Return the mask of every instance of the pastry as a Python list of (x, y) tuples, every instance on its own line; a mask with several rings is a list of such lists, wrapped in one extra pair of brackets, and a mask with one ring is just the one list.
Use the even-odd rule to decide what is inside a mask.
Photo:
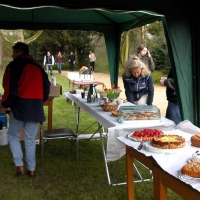
[(153, 146), (157, 148), (166, 149), (172, 149), (181, 148), (185, 146), (186, 145), (185, 140), (186, 139), (181, 136), (177, 135), (160, 135), (162, 136), (155, 137), (152, 139), (151, 144)]
[(181, 172), (183, 174), (185, 174), (194, 178), (200, 178), (200, 162), (191, 162), (186, 164), (182, 167)]
[(196, 135), (199, 137), (200, 137), (200, 133), (199, 131)]
[(157, 116), (153, 116), (149, 117), (149, 120), (159, 120), (159, 117)]
[(150, 119), (146, 116), (143, 116), (141, 115), (137, 117), (137, 120), (147, 120)]
[(112, 115), (115, 116), (119, 116), (120, 114), (120, 112), (118, 111), (111, 111)]
[(159, 120), (159, 116), (156, 112), (152, 111), (129, 111), (125, 110), (127, 111), (125, 112), (122, 111), (122, 115), (125, 119), (126, 120), (130, 120), (128, 121), (133, 120)]
[(153, 138), (153, 137), (162, 135), (165, 134), (161, 131), (156, 129), (142, 129), (144, 130), (139, 130), (134, 132), (131, 136), (132, 137), (137, 140), (147, 141), (151, 141)]
[(124, 119), (128, 120), (137, 120), (137, 117), (135, 116), (129, 116)]
[(150, 112), (145, 112), (144, 115), (149, 117), (154, 115), (155, 113), (148, 111)]
[(191, 145), (196, 147), (200, 147), (200, 135), (198, 132), (197, 134), (192, 136), (191, 139)]

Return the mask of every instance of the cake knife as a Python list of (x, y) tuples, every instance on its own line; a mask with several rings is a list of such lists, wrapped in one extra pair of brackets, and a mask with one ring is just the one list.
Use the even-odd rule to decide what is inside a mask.
[(141, 141), (137, 149), (140, 150), (143, 148), (143, 141)]

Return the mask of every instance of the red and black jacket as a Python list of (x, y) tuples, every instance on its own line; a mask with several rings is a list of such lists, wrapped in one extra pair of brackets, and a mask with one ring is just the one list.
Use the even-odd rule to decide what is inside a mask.
[(13, 114), (15, 118), (22, 121), (37, 122), (44, 122), (46, 118), (45, 118), (43, 106), (43, 102), (47, 100), (50, 90), (50, 83), (47, 74), (41, 66), (35, 62), (33, 57), (29, 55), (21, 55), (8, 64), (5, 71), (3, 78), (3, 83), (4, 93), (2, 97), (2, 107), (6, 108), (10, 107)]

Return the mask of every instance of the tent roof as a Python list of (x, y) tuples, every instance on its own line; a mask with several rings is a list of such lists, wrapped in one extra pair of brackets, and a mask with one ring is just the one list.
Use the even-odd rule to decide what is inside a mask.
[(182, 13), (186, 11), (188, 14), (188, 12), (191, 6), (196, 7), (194, 4), (186, 2), (179, 0), (145, 0), (141, 1), (135, 0), (103, 0), (99, 1), (83, 0), (75, 0), (71, 1), (61, 0), (39, 0), (30, 1), (18, 0), (19, 1), (13, 0), (1, 0), (1, 4), (9, 5), (14, 7), (27, 8), (43, 6), (55, 6), (64, 8), (69, 9), (91, 9), (98, 8), (114, 10), (119, 10), (134, 11), (141, 10), (154, 11), (154, 12), (166, 15), (168, 13), (172, 14), (172, 12), (175, 12), (179, 14), (180, 12)]
[(0, 27), (3, 29), (32, 29), (30, 30), (39, 29), (53, 29), (64, 30), (68, 29), (75, 30), (92, 30), (100, 32), (108, 32), (112, 29), (117, 27), (119, 32), (121, 32), (153, 22), (160, 20), (161, 15), (152, 12), (142, 11), (111, 11), (99, 9), (93, 9), (73, 10), (52, 6), (48, 6), (28, 8), (23, 8), (13, 7), (5, 5), (0, 5)]
[[(92, 30), (104, 33), (106, 43), (109, 66), (111, 82), (117, 84), (118, 78), (119, 59), (120, 53), (120, 43), (121, 33), (132, 28), (138, 27), (158, 20), (162, 20), (169, 52), (171, 64), (176, 76), (175, 81), (176, 85), (182, 87), (177, 87), (176, 92), (180, 100), (180, 106), (182, 113), (183, 119), (188, 119), (196, 124), (199, 123), (199, 114), (200, 110), (199, 101), (199, 94), (198, 85), (200, 85), (200, 54), (198, 50), (200, 45), (199, 39), (200, 31), (197, 14), (193, 12), (195, 4), (186, 2), (179, 0), (145, 0), (141, 1), (135, 0), (103, 0), (99, 1), (83, 0), (75, 0), (71, 1), (61, 0), (40, 0), (28, 1), (20, 0), (16, 1), (12, 0), (1, 0), (0, 11), (0, 29), (22, 29), (39, 30), (44, 29), (65, 30), (69, 29), (74, 30)], [(106, 9), (111, 9), (111, 11)]]

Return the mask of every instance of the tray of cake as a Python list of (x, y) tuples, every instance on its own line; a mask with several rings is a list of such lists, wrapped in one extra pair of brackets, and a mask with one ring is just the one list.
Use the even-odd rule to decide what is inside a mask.
[(121, 123), (130, 123), (134, 121), (143, 120), (141, 121), (145, 120), (149, 121), (150, 120), (160, 121), (161, 120), (160, 109), (158, 107), (154, 106), (146, 105), (148, 106), (139, 106), (133, 105), (135, 106), (121, 106), (119, 109), (119, 114), (120, 112), (118, 119), (120, 124)]
[(173, 153), (171, 154), (177, 153), (181, 151), (181, 152), (188, 149), (189, 146), (186, 141), (185, 138), (180, 135), (174, 134), (166, 134), (162, 131), (157, 129), (142, 129), (140, 130), (134, 131), (134, 132), (127, 135), (128, 138), (134, 141), (143, 141), (144, 143), (143, 147), (144, 147), (145, 150), (154, 153), (169, 154)]

